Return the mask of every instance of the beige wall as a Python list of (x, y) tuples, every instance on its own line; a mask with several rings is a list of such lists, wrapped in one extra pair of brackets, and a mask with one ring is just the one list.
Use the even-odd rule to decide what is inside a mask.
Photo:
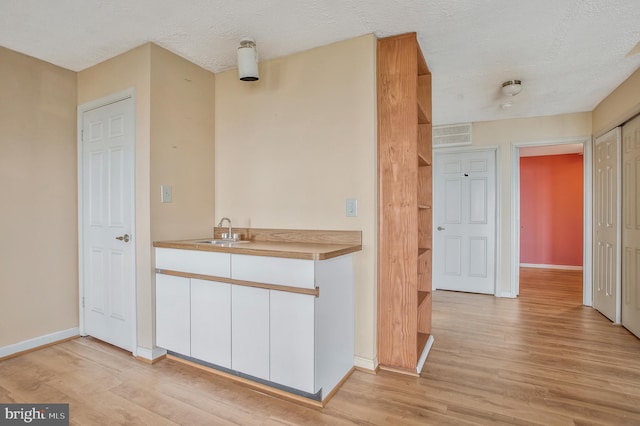
[(76, 74), (36, 59), (0, 47), (0, 180), (4, 186), (1, 205), (2, 217), (0, 224), (0, 347), (78, 326), (77, 221), (76, 196), (77, 189), (76, 88)]
[(638, 69), (626, 80), (600, 103), (593, 111), (593, 129), (592, 134), (596, 137), (617, 126), (640, 112), (640, 69)]
[(498, 177), (500, 212), (498, 251), (500, 259), (500, 269), (497, 273), (498, 294), (510, 293), (511, 244), (511, 207), (512, 147), (513, 143), (526, 142), (551, 141), (570, 138), (589, 137), (591, 133), (591, 112), (578, 113), (540, 117), (481, 122), (473, 123), (473, 147), (499, 147), (497, 165), (500, 173)]
[[(151, 241), (196, 238), (210, 236), (214, 225), (214, 164), (215, 78), (214, 74), (158, 46), (151, 44), (151, 153), (151, 193)], [(172, 203), (161, 203), (161, 185), (170, 185), (172, 189)], [(151, 316), (153, 325), (151, 346), (143, 346), (149, 348), (155, 347), (155, 304), (153, 302)], [(155, 274), (152, 280), (150, 300), (155, 301)], [(152, 269), (156, 263), (152, 252)], [(142, 332), (149, 333), (146, 327)]]
[[(186, 238), (210, 234), (213, 221), (213, 169), (214, 75), (159, 47), (149, 43), (78, 73), (78, 105), (131, 88), (135, 88), (136, 116), (136, 206), (137, 337), (139, 347), (150, 349), (155, 346), (155, 301), (152, 242), (159, 239)], [(167, 184), (173, 186), (173, 203), (160, 204), (160, 184)]]
[[(156, 45), (151, 45), (151, 235), (152, 241), (185, 238), (198, 238), (211, 235), (214, 224), (214, 167), (215, 75), (208, 71)], [(161, 185), (170, 185), (172, 189), (172, 203), (161, 203)]]
[[(234, 226), (281, 228), (363, 230), (363, 251), (355, 256), (356, 290), (356, 356), (369, 360), (375, 359), (376, 344), (376, 187), (375, 36), (368, 35), (278, 59), (260, 63), (260, 81), (255, 83), (239, 82), (236, 70), (216, 74), (216, 116), (215, 211), (217, 221), (223, 216), (230, 217)], [(345, 218), (345, 198), (358, 198), (358, 218)]]

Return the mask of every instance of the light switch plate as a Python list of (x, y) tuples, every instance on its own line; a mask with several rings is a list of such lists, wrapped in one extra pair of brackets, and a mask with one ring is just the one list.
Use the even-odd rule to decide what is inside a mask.
[(164, 203), (171, 203), (172, 201), (172, 187), (168, 185), (161, 185), (161, 202)]
[(349, 198), (347, 199), (346, 200), (346, 216), (349, 217), (357, 217), (357, 199), (353, 198)]

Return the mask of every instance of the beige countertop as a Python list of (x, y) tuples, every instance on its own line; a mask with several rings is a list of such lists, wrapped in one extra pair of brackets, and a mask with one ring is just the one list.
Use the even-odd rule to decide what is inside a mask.
[(224, 246), (206, 243), (202, 243), (202, 241), (211, 240), (211, 236), (199, 239), (174, 241), (162, 241), (154, 242), (153, 247), (206, 251), (274, 257), (314, 260), (325, 260), (351, 253), (357, 252), (362, 250), (362, 244), (313, 243), (309, 242), (254, 241), (239, 242)]

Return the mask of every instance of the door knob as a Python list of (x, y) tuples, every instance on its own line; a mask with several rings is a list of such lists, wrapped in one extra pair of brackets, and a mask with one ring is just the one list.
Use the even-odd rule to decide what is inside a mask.
[(124, 243), (129, 242), (130, 238), (129, 234), (125, 234), (122, 236), (116, 237), (117, 241), (118, 240), (126, 242)]
[(441, 226), (438, 226), (437, 229), (439, 231), (445, 230), (445, 228)]

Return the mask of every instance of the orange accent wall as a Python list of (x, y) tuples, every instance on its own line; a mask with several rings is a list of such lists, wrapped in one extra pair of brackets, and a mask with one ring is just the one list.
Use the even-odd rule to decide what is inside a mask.
[(534, 157), (522, 157), (520, 161), (520, 262), (531, 264), (582, 266), (583, 258), (583, 156), (576, 154)]

